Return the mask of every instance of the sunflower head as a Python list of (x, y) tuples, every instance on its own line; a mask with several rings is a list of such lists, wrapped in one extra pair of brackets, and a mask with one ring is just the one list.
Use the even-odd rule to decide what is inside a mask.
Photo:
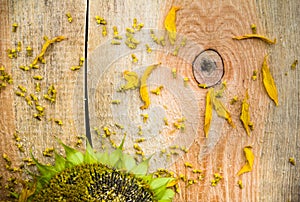
[(60, 143), (64, 148), (66, 155), (64, 157), (55, 152), (55, 162), (54, 166), (50, 166), (41, 164), (32, 156), (39, 171), (39, 175), (34, 177), (37, 179), (31, 189), (25, 187), (22, 192), (19, 198), (22, 201), (99, 201), (103, 202), (110, 201), (120, 202), (135, 201), (141, 201), (145, 202), (156, 201), (165, 202), (172, 201), (175, 193), (170, 187), (176, 183), (175, 178), (169, 177), (158, 177), (152, 173), (148, 173), (149, 162), (150, 158), (138, 164), (133, 157), (127, 154), (123, 153), (124, 138), (121, 145), (111, 152), (94, 152), (87, 140), (86, 152), (83, 153), (66, 145), (59, 140)]

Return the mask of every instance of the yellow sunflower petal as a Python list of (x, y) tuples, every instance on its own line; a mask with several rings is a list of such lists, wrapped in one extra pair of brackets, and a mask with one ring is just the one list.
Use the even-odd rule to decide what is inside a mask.
[(249, 99), (248, 91), (246, 91), (246, 95), (243, 101), (242, 102), (242, 111), (240, 117), (240, 119), (242, 122), (248, 136), (250, 136), (250, 130), (249, 125), (251, 124), (250, 117), (249, 108), (248, 97)]
[(176, 12), (181, 8), (177, 6), (173, 6), (168, 13), (166, 17), (164, 22), (165, 28), (168, 31), (170, 43), (173, 44), (175, 43), (176, 37)]
[(204, 131), (207, 139), (208, 136), (208, 133), (209, 131), (212, 118), (212, 97), (211, 99), (213, 89), (209, 89), (206, 96), (206, 101), (205, 116)]
[(254, 160), (254, 154), (252, 152), (252, 148), (251, 146), (248, 146), (244, 147), (244, 153), (247, 161), (246, 163), (241, 169), (238, 173), (237, 175), (240, 175), (245, 173), (248, 172), (252, 171), (253, 164)]
[(271, 99), (275, 102), (276, 106), (278, 106), (278, 94), (276, 86), (273, 78), (270, 72), (270, 70), (267, 63), (267, 56), (268, 58), (267, 54), (264, 58), (264, 61), (262, 67), (263, 80), (264, 86), (267, 92), (267, 93)]

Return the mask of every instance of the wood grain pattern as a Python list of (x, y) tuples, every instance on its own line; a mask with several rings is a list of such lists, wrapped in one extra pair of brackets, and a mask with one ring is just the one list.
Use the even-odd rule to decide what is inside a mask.
[[(9, 173), (5, 169), (4, 162), (2, 158), (3, 153), (5, 153), (12, 159), (19, 159), (18, 149), (15, 145), (13, 138), (12, 140), (12, 135), (15, 131), (15, 116), (13, 102), (13, 85), (8, 85), (5, 89), (1, 89), (0, 96), (0, 104), (1, 116), (0, 123), (1, 127), (0, 128), (1, 137), (0, 150), (1, 154), (0, 173), (3, 178), (2, 180), (8, 179), (10, 177)], [(6, 70), (9, 74), (12, 74), (11, 61), (7, 56), (7, 50), (11, 45), (11, 24), (9, 20), (10, 16), (9, 14), (8, 3), (6, 0), (5, 2), (1, 2), (0, 7), (1, 19), (1, 23), (3, 27), (7, 27), (7, 29), (1, 29), (0, 36), (1, 37), (0, 44), (0, 66), (4, 66)], [(1, 181), (1, 187), (0, 191), (1, 195), (0, 198), (1, 200), (5, 198), (5, 191), (3, 187), (3, 181)], [(14, 162), (12, 166), (18, 166), (18, 163)], [(4, 20), (2, 16), (6, 16)]]
[[(225, 69), (225, 74), (222, 80), (227, 82), (227, 89), (223, 100), (232, 114), (233, 121), (238, 128), (232, 129), (226, 122), (212, 123), (212, 131), (216, 131), (215, 133), (211, 132), (210, 136), (216, 136), (216, 138), (211, 137), (207, 140), (203, 139), (203, 123), (199, 129), (199, 139), (195, 139), (195, 144), (183, 161), (175, 165), (177, 172), (184, 172), (192, 178), (194, 178), (193, 174), (182, 166), (183, 162), (188, 161), (195, 162), (195, 157), (198, 161), (196, 166), (204, 169), (205, 179), (197, 185), (190, 186), (184, 190), (185, 194), (180, 196), (179, 201), (237, 201), (245, 199), (252, 201), (258, 200), (258, 191), (257, 187), (252, 185), (257, 184), (259, 173), (257, 167), (259, 160), (256, 158), (254, 171), (238, 178), (236, 174), (245, 161), (242, 152), (242, 148), (247, 145), (253, 145), (255, 155), (260, 149), (258, 138), (260, 133), (261, 123), (264, 119), (259, 107), (265, 105), (267, 100), (264, 96), (264, 90), (258, 81), (251, 81), (252, 71), (259, 67), (266, 47), (263, 43), (246, 41), (238, 42), (231, 39), (232, 36), (250, 32), (249, 26), (252, 22), (260, 25), (255, 12), (254, 6), (251, 2), (242, 5), (237, 2), (207, 3), (209, 2), (190, 2), (182, 11), (178, 13), (179, 24), (178, 29), (199, 43), (206, 49), (211, 48), (217, 50), (223, 58)], [(244, 96), (246, 89), (249, 89), (251, 108), (250, 107), (251, 119), (255, 121), (255, 129), (252, 133), (250, 138), (247, 137), (244, 130), (239, 121), (240, 109), (240, 102), (230, 107), (229, 100), (236, 94), (241, 100)], [(225, 180), (215, 187), (210, 186), (213, 174), (220, 171)], [(242, 180), (245, 188), (241, 191), (236, 184), (239, 179)], [(203, 110), (204, 102), (204, 95), (200, 100)], [(203, 157), (195, 156), (198, 150)], [(203, 148), (208, 147), (208, 149), (203, 156)], [(203, 111), (199, 113), (203, 118)], [(245, 58), (251, 58), (249, 61)], [(198, 193), (196, 196), (192, 193)], [(213, 147), (209, 146), (211, 143)]]
[[(196, 179), (197, 175), (193, 174), (190, 169), (184, 168), (184, 162), (193, 162), (194, 166), (203, 170), (204, 180), (190, 186), (186, 186), (185, 183), (180, 183), (181, 192), (177, 197), (177, 201), (228, 201), (230, 200), (237, 201), (243, 198), (248, 198), (254, 202), (258, 197), (258, 189), (252, 184), (257, 184), (258, 177), (258, 170), (254, 171), (243, 178), (245, 189), (241, 190), (237, 187), (237, 181), (239, 178), (235, 175), (244, 162), (242, 152), (242, 147), (249, 144), (255, 146), (255, 153), (260, 150), (256, 139), (263, 122), (264, 118), (260, 112), (259, 105), (265, 106), (268, 98), (256, 99), (264, 95), (263, 87), (257, 82), (252, 82), (250, 78), (255, 67), (260, 66), (264, 53), (264, 48), (266, 47), (263, 43), (246, 41), (241, 43), (231, 40), (232, 36), (245, 33), (250, 24), (258, 21), (255, 15), (255, 10), (247, 10), (248, 7), (254, 7), (254, 5), (246, 5), (240, 6), (233, 3), (221, 3), (191, 2), (185, 1), (184, 3), (178, 2), (165, 2), (159, 6), (164, 9), (161, 10), (157, 8), (153, 10), (163, 11), (163, 14), (158, 14), (152, 13), (152, 16), (163, 15), (158, 21), (157, 28), (163, 29), (163, 21), (164, 17), (172, 5), (179, 5), (183, 7), (178, 13), (177, 23), (178, 27), (178, 32), (184, 35), (205, 49), (211, 48), (217, 50), (223, 58), (225, 65), (225, 75), (223, 79), (227, 81), (228, 87), (224, 100), (232, 113), (234, 118), (234, 122), (239, 126), (234, 130), (224, 122), (216, 117), (217, 121), (213, 123), (211, 135), (210, 139), (206, 140), (203, 133), (204, 97), (206, 90), (197, 88), (191, 72), (191, 66), (167, 54), (163, 54), (157, 53), (156, 58), (168, 67), (175, 67), (179, 70), (178, 74), (190, 78), (196, 99), (194, 103), (199, 106), (199, 112), (193, 112), (199, 114), (199, 125), (197, 137), (194, 142), (187, 155), (182, 156), (175, 165), (169, 168), (178, 174), (182, 173), (186, 175), (188, 179)], [(257, 108), (251, 108), (252, 119), (256, 120), (256, 129), (253, 133), (254, 139), (246, 138), (244, 130), (239, 123), (239, 117), (240, 103), (233, 106), (228, 106), (228, 102), (235, 94), (242, 98), (247, 87), (251, 94), (252, 106), (257, 106)], [(215, 172), (221, 172), (224, 178), (220, 184), (216, 187), (211, 187), (210, 182)], [(135, 3), (131, 3), (127, 12), (133, 12)], [(184, 56), (200, 54), (197, 52), (193, 53), (192, 51), (184, 54)], [(252, 58), (252, 60), (245, 60), (245, 58)], [(109, 20), (115, 22), (115, 18)], [(255, 49), (250, 48), (255, 45)], [(106, 83), (101, 83), (104, 87)], [(123, 18), (127, 18), (124, 14)], [(147, 20), (145, 24), (147, 27)], [(121, 62), (117, 64), (120, 66)]]
[[(204, 170), (205, 179), (195, 185), (187, 187), (181, 182), (181, 194), (177, 195), (177, 201), (273, 201), (281, 198), (274, 191), (271, 195), (262, 194), (260, 180), (264, 178), (266, 185), (268, 181), (264, 172), (274, 166), (276, 162), (270, 165), (267, 159), (271, 156), (260, 158), (263, 151), (273, 146), (264, 140), (270, 129), (266, 133), (266, 124), (272, 120), (268, 115), (270, 111), (282, 110), (275, 107), (266, 95), (265, 90), (262, 84), (260, 70), (264, 55), (273, 51), (280, 45), (272, 46), (267, 45), (257, 40), (235, 41), (231, 39), (233, 36), (251, 33), (250, 25), (253, 23), (257, 24), (259, 33), (273, 37), (279, 37), (276, 33), (268, 32), (269, 27), (264, 26), (270, 18), (263, 16), (266, 11), (271, 17), (274, 13), (262, 9), (268, 8), (265, 3), (257, 4), (252, 1), (242, 4), (238, 1), (213, 2), (183, 1), (170, 1), (147, 4), (142, 7), (137, 1), (126, 1), (120, 4), (114, 3), (96, 3), (91, 5), (91, 19), (93, 15), (93, 9), (102, 6), (101, 15), (114, 25), (118, 25), (120, 20), (125, 22), (120, 25), (120, 30), (124, 30), (125, 26), (130, 26), (131, 17), (141, 18), (147, 27), (163, 29), (163, 20), (172, 5), (178, 5), (182, 7), (177, 16), (178, 32), (200, 45), (205, 49), (216, 49), (223, 58), (225, 66), (225, 73), (223, 81), (227, 80), (227, 89), (223, 100), (233, 115), (233, 119), (238, 128), (233, 129), (225, 122), (217, 118), (211, 129), (212, 136), (208, 141), (204, 138), (202, 126), (204, 114), (204, 100), (205, 90), (193, 87), (196, 98), (195, 102), (199, 107), (200, 122), (197, 137), (188, 154), (184, 156), (173, 166), (168, 169), (185, 174), (193, 180), (196, 176), (183, 166), (185, 161), (193, 162), (195, 166)], [(245, 94), (246, 89), (249, 89), (251, 117), (256, 127), (248, 138), (239, 120), (241, 101)], [(191, 85), (196, 86), (191, 73), (191, 66), (165, 53), (161, 54), (157, 53), (157, 61), (162, 61), (165, 66), (172, 67), (179, 67), (179, 74), (191, 78)], [(257, 157), (253, 171), (238, 178), (236, 174), (245, 162), (242, 148), (247, 145), (253, 146), (254, 153)], [(215, 172), (221, 172), (224, 178), (217, 187), (211, 187), (210, 182)], [(111, 69), (122, 66), (131, 67), (127, 59), (119, 60)], [(240, 101), (233, 106), (229, 105), (229, 100), (238, 94)], [(89, 46), (93, 51), (94, 43), (99, 44), (105, 41), (98, 38), (94, 41), (90, 41)], [(258, 81), (252, 81), (251, 77), (254, 70), (259, 70)], [(145, 12), (136, 12), (136, 10), (148, 9), (147, 14), (151, 13), (150, 18), (144, 18)], [(242, 179), (245, 189), (240, 190), (236, 182)], [(272, 175), (274, 189), (278, 187), (277, 177)], [(282, 15), (288, 11), (290, 5), (282, 8)], [(114, 12), (112, 8), (123, 9), (122, 14)], [(90, 36), (92, 37), (96, 31), (91, 27)], [(266, 191), (272, 187), (262, 185)], [(286, 156), (284, 166), (289, 166)], [(184, 56), (196, 54), (191, 51)], [(151, 24), (156, 16), (156, 24)], [(294, 5), (294, 14), (297, 6)], [(277, 72), (275, 68), (271, 72)], [(98, 36), (101, 34), (98, 29)], [(105, 87), (105, 82), (101, 83)], [(277, 133), (272, 130), (272, 134)]]
[[(90, 110), (92, 137), (95, 149), (101, 150), (102, 144), (92, 127), (102, 128), (108, 126), (119, 134), (118, 142), (127, 130), (121, 130), (114, 126), (115, 121), (122, 120), (124, 110), (118, 111), (116, 106), (111, 106), (111, 100), (121, 97), (127, 100), (129, 104), (126, 109), (130, 126), (138, 128), (140, 124), (151, 132), (157, 132), (159, 137), (153, 136), (142, 146), (148, 152), (164, 144), (173, 144), (177, 136), (181, 135), (183, 141), (189, 148), (189, 152), (167, 162), (165, 158), (157, 158), (154, 167), (166, 167), (177, 174), (184, 174), (189, 179), (196, 179), (199, 175), (184, 166), (184, 162), (191, 162), (196, 169), (202, 169), (203, 179), (188, 187), (182, 180), (179, 184), (181, 191), (174, 199), (179, 202), (206, 201), (288, 201), (295, 202), (300, 200), (299, 138), (300, 132), (299, 125), (300, 121), (299, 66), (294, 70), (289, 67), (295, 59), (299, 59), (299, 45), (300, 1), (253, 1), (228, 0), (224, 1), (168, 0), (142, 1), (133, 0), (117, 1), (105, 1), (97, 0), (89, 1), (89, 9), (86, 1), (74, 0), (68, 2), (31, 0), (27, 1), (15, 1), (0, 0), (0, 65), (4, 65), (13, 76), (14, 84), (6, 87), (0, 94), (0, 133), (1, 137), (0, 154), (6, 153), (13, 160), (13, 166), (18, 166), (24, 157), (28, 157), (30, 149), (43, 162), (50, 161), (41, 155), (44, 148), (53, 146), (59, 148), (54, 137), (57, 136), (69, 145), (75, 145), (77, 135), (85, 134), (84, 112), (83, 77), (84, 71), (73, 72), (68, 68), (78, 64), (79, 58), (84, 55), (85, 43), (85, 29), (88, 25), (88, 86)], [(192, 74), (192, 60), (204, 49), (215, 49), (221, 56), (224, 63), (225, 74), (221, 81), (227, 81), (227, 87), (221, 99), (232, 115), (236, 128), (232, 128), (226, 121), (214, 114), (208, 139), (206, 139), (203, 131), (206, 89), (199, 88)], [(136, 71), (141, 75), (146, 66), (162, 61), (161, 68), (149, 76), (149, 85), (152, 89), (163, 83), (165, 87), (160, 96), (150, 95), (152, 103), (148, 112), (137, 110), (141, 105), (138, 91), (131, 91), (121, 95), (115, 91), (125, 82), (121, 73), (126, 70)], [(26, 86), (29, 92), (34, 92), (34, 80), (30, 77), (39, 74), (46, 78), (41, 81), (42, 93), (36, 93), (41, 99), (50, 84), (54, 84), (58, 92), (56, 104), (51, 104), (42, 99), (41, 104), (46, 107), (46, 115), (41, 122), (31, 117), (35, 111), (27, 105), (23, 98), (15, 96), (18, 84)], [(171, 54), (175, 48), (169, 45), (163, 48), (154, 45), (149, 39), (148, 31), (153, 28), (158, 35), (167, 37), (164, 32), (164, 19), (172, 5), (181, 6), (177, 14), (177, 29), (179, 37), (187, 37), (187, 44), (185, 48), (180, 49), (177, 58)], [(131, 28), (133, 17), (146, 25), (140, 33), (141, 46), (133, 51), (124, 46), (111, 46), (110, 41), (113, 35), (112, 27), (117, 26), (120, 34), (124, 35), (126, 26)], [(25, 49), (28, 44), (32, 47), (34, 57), (41, 49), (45, 35), (50, 38), (60, 35), (65, 35), (68, 39), (52, 45), (45, 55), (46, 63), (38, 70), (27, 72), (18, 69), (20, 65), (29, 65), (33, 58), (26, 57)], [(276, 107), (268, 97), (262, 83), (261, 65), (265, 54), (269, 54), (270, 69), (278, 88), (280, 106)], [(242, 101), (248, 88), (251, 119), (254, 123), (254, 129), (248, 137), (239, 119)], [(250, 24), (257, 24), (258, 33), (278, 40), (276, 45), (268, 45), (258, 40), (232, 41), (233, 36), (251, 33)], [(255, 157), (253, 171), (238, 177), (237, 173), (245, 162), (242, 148), (251, 144)], [(170, 124), (184, 115), (191, 118), (186, 120), (187, 130), (182, 133), (169, 133), (173, 126), (164, 126), (162, 121), (163, 115), (168, 115)], [(19, 175), (5, 170), (5, 161), (0, 157), (0, 173), (3, 177), (0, 181), (0, 200), (7, 200), (6, 180), (12, 176)], [(18, 41), (22, 42), (22, 50), (17, 59), (8, 59), (6, 50), (15, 47)], [(97, 25), (95, 18), (96, 14), (107, 19), (108, 37), (102, 37), (102, 26)], [(19, 153), (12, 135), (17, 130), (26, 153)], [(220, 173), (223, 178), (216, 187), (210, 186), (214, 173)], [(146, 123), (142, 122), (141, 113), (149, 113), (151, 119)], [(151, 54), (146, 53), (145, 42), (149, 43), (154, 48)], [(48, 119), (53, 118), (61, 119), (64, 126), (59, 126)], [(136, 65), (131, 62), (131, 53), (135, 53), (139, 60)], [(16, 21), (19, 25), (17, 32), (13, 33), (10, 26)], [(177, 68), (178, 79), (173, 79), (171, 68)], [(258, 70), (258, 77), (256, 81), (250, 79), (254, 70)], [(65, 15), (68, 11), (72, 14), (73, 22), (69, 23)], [(296, 158), (296, 166), (292, 166), (288, 161), (289, 157)], [(230, 100), (236, 95), (240, 99), (231, 106)], [(187, 87), (183, 83), (183, 77), (190, 78)], [(240, 190), (237, 180), (242, 180), (244, 188)], [(130, 139), (125, 145), (130, 152)], [(85, 19), (87, 9), (89, 14), (87, 25)], [(221, 83), (214, 88), (220, 89)], [(187, 135), (187, 131), (195, 132)]]
[[(4, 1), (0, 2), (1, 10), (1, 47), (1, 65), (4, 65), (11, 73), (15, 82), (1, 93), (1, 120), (0, 124), (1, 132), (1, 140), (0, 154), (6, 153), (14, 162), (13, 166), (18, 166), (22, 163), (22, 159), (30, 156), (29, 152), (31, 148), (34, 155), (38, 157), (41, 161), (49, 162), (49, 158), (43, 157), (42, 152), (46, 147), (58, 147), (55, 136), (74, 145), (77, 140), (76, 136), (82, 134), (86, 131), (79, 131), (76, 125), (76, 119), (84, 121), (84, 115), (83, 106), (80, 112), (81, 116), (74, 117), (75, 112), (78, 108), (74, 108), (74, 93), (77, 79), (83, 74), (83, 69), (77, 72), (70, 71), (70, 67), (79, 64), (79, 58), (84, 56), (85, 19), (86, 1), (71, 1), (67, 2), (53, 1)], [(40, 51), (44, 42), (43, 37), (46, 36), (52, 38), (62, 35), (69, 39), (51, 45), (47, 50), (45, 54), (46, 65), (39, 63), (40, 69), (25, 72), (18, 67), (21, 65), (29, 65)], [(40, 121), (32, 117), (36, 111), (33, 107), (29, 107), (24, 99), (14, 95), (18, 85), (23, 85), (28, 89), (26, 94), (35, 93), (39, 98), (39, 102), (45, 109), (45, 115)], [(2, 182), (0, 198), (4, 200), (5, 192), (6, 178), (16, 175), (5, 170), (5, 163), (1, 156), (1, 172), (5, 176)], [(43, 99), (43, 95), (47, 93), (47, 88), (53, 84), (57, 91), (57, 96), (56, 103), (53, 104)], [(7, 50), (15, 47), (19, 41), (22, 43), (22, 50), (16, 59), (8, 59)], [(24, 154), (19, 152), (12, 135), (17, 131), (21, 139), (21, 143), (25, 150)], [(40, 75), (45, 78), (40, 82), (41, 86), (41, 93), (35, 92), (34, 84), (36, 81), (31, 78), (35, 75)], [(26, 57), (26, 46), (31, 46), (33, 50), (33, 57)], [(73, 17), (73, 22), (69, 23), (66, 16), (67, 11), (71, 13)], [(53, 119), (59, 119), (63, 121), (62, 127), (54, 123)], [(15, 33), (12, 32), (12, 25), (14, 22), (18, 23), (18, 27)], [(77, 98), (83, 105), (83, 95), (81, 90)]]
[(294, 60), (299, 59), (299, 35), (300, 31), (299, 24), (299, 14), (300, 3), (297, 1), (286, 2), (274, 1), (275, 2), (260, 1), (257, 5), (259, 16), (267, 34), (277, 37), (278, 41), (277, 45), (273, 48), (269, 50), (270, 54), (270, 67), (278, 87), (279, 97), (279, 107), (270, 109), (265, 121), (264, 132), (262, 136), (263, 146), (259, 157), (261, 160), (260, 173), (260, 189), (261, 193), (260, 198), (261, 201), (300, 201), (299, 191), (300, 173), (299, 166), (293, 166), (288, 162), (289, 156), (299, 160), (299, 146), (300, 130), (299, 125), (300, 121), (299, 110), (300, 97), (299, 90), (300, 82), (299, 75), (299, 68), (293, 71), (290, 67)]

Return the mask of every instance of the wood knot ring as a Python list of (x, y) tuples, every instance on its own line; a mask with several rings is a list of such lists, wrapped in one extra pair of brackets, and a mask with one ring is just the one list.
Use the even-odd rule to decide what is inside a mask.
[(193, 71), (193, 75), (198, 84), (201, 84), (200, 87), (211, 87), (219, 83), (221, 80), (224, 74), (224, 65), (223, 60), (220, 54), (215, 50), (211, 49), (208, 49), (201, 52), (201, 53), (196, 56), (192, 64)]

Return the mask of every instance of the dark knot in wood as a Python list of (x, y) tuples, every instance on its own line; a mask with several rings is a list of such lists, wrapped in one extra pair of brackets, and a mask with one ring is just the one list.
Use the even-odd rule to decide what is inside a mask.
[(221, 80), (224, 74), (224, 65), (223, 60), (220, 54), (215, 50), (211, 49), (208, 49), (203, 51), (195, 57), (195, 58), (192, 65), (194, 78), (199, 83), (197, 84), (201, 84), (200, 87), (211, 87), (219, 83)]

